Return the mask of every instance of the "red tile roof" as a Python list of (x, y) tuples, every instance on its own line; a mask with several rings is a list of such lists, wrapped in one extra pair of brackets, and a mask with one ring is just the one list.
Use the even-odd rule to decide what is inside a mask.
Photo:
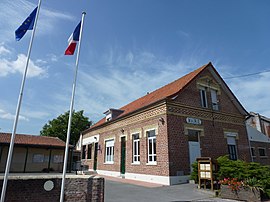
[[(14, 144), (26, 145), (45, 146), (61, 147), (65, 147), (65, 142), (56, 137), (39, 136), (31, 135), (20, 134), (16, 134)], [(0, 143), (9, 144), (11, 139), (11, 133), (0, 133)]]
[[(205, 65), (186, 75), (177, 80), (174, 81), (150, 93), (120, 108), (120, 110), (123, 110), (124, 112), (118, 116), (115, 120), (137, 110), (147, 106), (154, 103), (165, 99), (169, 97), (174, 96), (178, 93), (190, 82), (201, 72), (208, 66), (213, 64), (209, 63)], [(90, 128), (85, 131), (87, 131), (105, 123), (105, 118), (103, 118)]]

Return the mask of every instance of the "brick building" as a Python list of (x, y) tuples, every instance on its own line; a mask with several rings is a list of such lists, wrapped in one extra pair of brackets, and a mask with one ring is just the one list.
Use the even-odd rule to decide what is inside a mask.
[(124, 176), (125, 178), (158, 183), (168, 185), (186, 182), (191, 171), (191, 163), (195, 161), (199, 156), (216, 158), (222, 155), (229, 154), (231, 159), (251, 160), (248, 137), (246, 132), (245, 123), (245, 118), (248, 114), (220, 76), (211, 63), (209, 63), (175, 81), (156, 90), (126, 105), (119, 109), (110, 109), (105, 112), (105, 117), (90, 128), (82, 132), (81, 144), (82, 146), (82, 162), (89, 167), (89, 170), (94, 170), (101, 174), (115, 176)]
[(247, 131), (250, 143), (252, 159), (252, 161), (262, 163), (260, 164), (266, 165), (270, 165), (270, 119), (257, 113), (251, 112), (250, 113), (247, 119), (246, 118), (246, 123)]

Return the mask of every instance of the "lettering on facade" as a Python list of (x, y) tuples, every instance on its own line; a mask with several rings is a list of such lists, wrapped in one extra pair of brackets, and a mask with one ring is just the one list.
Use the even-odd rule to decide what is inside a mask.
[(196, 118), (187, 117), (186, 120), (187, 123), (195, 125), (201, 125), (201, 120)]

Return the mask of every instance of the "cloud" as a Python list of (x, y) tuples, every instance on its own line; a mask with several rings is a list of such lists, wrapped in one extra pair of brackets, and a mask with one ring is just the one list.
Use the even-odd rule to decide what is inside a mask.
[(269, 106), (270, 94), (270, 90), (269, 92), (268, 88), (270, 85), (270, 74), (269, 72), (267, 73), (262, 73), (258, 75), (249, 77), (238, 78), (234, 79), (226, 80), (230, 87), (243, 105), (246, 109), (248, 111), (252, 111), (257, 112), (268, 117), (270, 117), (270, 110)]
[[(95, 121), (103, 117), (103, 112), (110, 108), (119, 108), (158, 88), (163, 86), (179, 78), (204, 64), (200, 58), (192, 57), (188, 59), (180, 58), (178, 61), (174, 62), (168, 58), (162, 58), (150, 52), (142, 51), (135, 52), (129, 51), (123, 53), (111, 49), (107, 54), (101, 56), (102, 60), (98, 62), (91, 64), (91, 68), (82, 68), (79, 70), (77, 91), (76, 92), (76, 106), (81, 109), (85, 109), (91, 119)], [(270, 111), (269, 107), (270, 93), (267, 89), (267, 86), (270, 86), (270, 73), (263, 73), (255, 77), (227, 80), (226, 81), (228, 85), (239, 99), (247, 111), (253, 111), (258, 112), (266, 116), (270, 117)], [(231, 75), (227, 68), (221, 68), (220, 74)], [(220, 63), (216, 68), (227, 66)]]
[(10, 54), (11, 53), (10, 50), (6, 49), (3, 45), (0, 44), (0, 56), (3, 55)]
[[(8, 59), (0, 57), (0, 77), (4, 77), (10, 74), (20, 73), (23, 74), (25, 69), (26, 59), (27, 59), (26, 55), (22, 54), (19, 54), (16, 60), (13, 60), (9, 58)], [(40, 66), (38, 64), (42, 63), (40, 59), (35, 62), (30, 59), (28, 68), (27, 77), (30, 77), (45, 76), (47, 71)], [(10, 51), (6, 49), (2, 46), (1, 46), (0, 47), (0, 51), (1, 49), (1, 47), (5, 50)]]
[(143, 96), (148, 92), (150, 92), (179, 78), (194, 68), (199, 67), (196, 60), (180, 60), (174, 63), (168, 58), (161, 58), (153, 53), (146, 51), (138, 51), (136, 52), (128, 51), (124, 53), (117, 50), (110, 49), (106, 54), (100, 56), (98, 61), (94, 61), (91, 65), (91, 69), (87, 68), (82, 68), (79, 70), (77, 90), (76, 93), (76, 106), (81, 109), (84, 109), (89, 114), (91, 119), (95, 121), (103, 116), (103, 112), (110, 108), (119, 108), (138, 98)]
[[(0, 3), (0, 20), (1, 18), (0, 24), (1, 30), (0, 41), (8, 41), (15, 40), (14, 32), (32, 11), (37, 5), (28, 1), (12, 0), (13, 1), (7, 0), (2, 0)], [(63, 20), (67, 20), (71, 21), (75, 18), (69, 14), (47, 8), (45, 6), (41, 6), (39, 20), (37, 25), (38, 27), (37, 31), (37, 35), (40, 34), (47, 34), (58, 28), (57, 23)]]
[[(3, 119), (10, 120), (14, 120), (15, 117), (16, 116), (10, 113), (5, 111), (6, 110), (0, 109), (0, 118)], [(29, 121), (29, 119), (24, 116), (20, 115), (19, 116), (19, 120), (25, 121)]]

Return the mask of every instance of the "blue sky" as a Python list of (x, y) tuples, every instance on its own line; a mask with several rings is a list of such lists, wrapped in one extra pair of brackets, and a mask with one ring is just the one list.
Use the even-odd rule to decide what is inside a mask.
[[(26, 82), (17, 133), (38, 134), (45, 123), (63, 113), (69, 109), (75, 62), (75, 56), (64, 56), (68, 38), (80, 20), (82, 11), (86, 11), (85, 23), (83, 36), (75, 101), (75, 110), (84, 110), (86, 116), (95, 122), (103, 117), (103, 113), (109, 108), (118, 108), (158, 88), (211, 61), (223, 78), (270, 70), (270, 2), (266, 0), (257, 1), (239, 0), (216, 1), (212, 0), (169, 0), (130, 0), (100, 1), (96, 0), (86, 1), (43, 0), (34, 41), (28, 75)], [(0, 42), (0, 132), (11, 132), (17, 103), (22, 76), (25, 66), (26, 55), (31, 34), (29, 30), (19, 43), (15, 41), (14, 32), (35, 7), (39, 1), (13, 0), (1, 0), (0, 5), (0, 25), (1, 29)], [(230, 79), (224, 79), (248, 112), (254, 111), (270, 117), (269, 101), (270, 97), (270, 72), (264, 72), (253, 76)]]

